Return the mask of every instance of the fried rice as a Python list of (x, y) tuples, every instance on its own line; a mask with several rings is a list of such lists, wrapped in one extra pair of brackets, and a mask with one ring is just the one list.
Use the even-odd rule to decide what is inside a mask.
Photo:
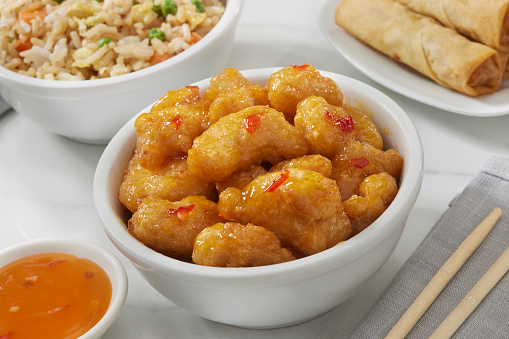
[(154, 65), (184, 51), (197, 42), (215, 26), (224, 12), (224, 1), (217, 0), (63, 0), (0, 0), (0, 65), (19, 74), (47, 80), (84, 80), (104, 78), (122, 75)]

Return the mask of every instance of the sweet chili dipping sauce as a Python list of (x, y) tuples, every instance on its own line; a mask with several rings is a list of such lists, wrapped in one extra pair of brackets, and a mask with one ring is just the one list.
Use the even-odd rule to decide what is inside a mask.
[(112, 292), (111, 282), (103, 269), (88, 259), (79, 258), (73, 255), (60, 253), (46, 253), (31, 256), (20, 259), (0, 268), (0, 339), (35, 338), (76, 338), (85, 333), (95, 325), (105, 314), (110, 303)]

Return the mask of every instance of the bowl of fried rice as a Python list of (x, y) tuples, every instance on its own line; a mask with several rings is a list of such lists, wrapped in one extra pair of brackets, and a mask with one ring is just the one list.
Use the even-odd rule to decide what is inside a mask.
[(15, 0), (1, 2), (0, 10), (0, 95), (18, 112), (51, 132), (77, 141), (94, 144), (106, 144), (113, 136), (136, 112), (155, 100), (167, 91), (214, 74), (223, 68), (232, 50), (234, 30), (240, 16), (242, 0)]

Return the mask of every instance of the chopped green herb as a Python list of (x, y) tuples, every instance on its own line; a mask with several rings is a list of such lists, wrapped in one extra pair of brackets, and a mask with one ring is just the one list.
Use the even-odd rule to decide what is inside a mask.
[(100, 48), (112, 42), (112, 40), (111, 39), (107, 37), (105, 37), (101, 38), (98, 42), (98, 47)]
[(195, 5), (197, 13), (203, 13), (205, 12), (205, 8), (203, 2), (198, 0), (191, 0), (190, 3), (191, 4)]
[(162, 41), (166, 41), (166, 37), (163, 31), (162, 31), (158, 28), (152, 28), (149, 33), (149, 39), (151, 40), (154, 38), (156, 38)]
[(9, 38), (8, 42), (9, 40), (9, 43), (13, 42), (13, 38)]
[(63, 0), (53, 0), (56, 2), (60, 4), (60, 2), (61, 4)]

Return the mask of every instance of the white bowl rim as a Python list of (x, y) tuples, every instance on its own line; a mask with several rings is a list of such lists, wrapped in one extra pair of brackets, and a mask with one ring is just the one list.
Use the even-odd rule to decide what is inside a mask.
[(224, 13), (221, 18), (213, 29), (201, 39), (199, 43), (195, 44), (185, 51), (173, 57), (158, 64), (133, 72), (113, 77), (98, 79), (75, 81), (56, 81), (33, 78), (12, 71), (0, 66), (0, 82), (21, 84), (19, 85), (41, 88), (47, 88), (62, 91), (69, 91), (78, 89), (95, 88), (101, 88), (111, 86), (120, 83), (138, 81), (140, 77), (156, 75), (161, 71), (168, 68), (177, 68), (189, 59), (199, 56), (205, 48), (212, 44), (238, 21), (243, 4), (243, 0), (227, 0)]
[[(0, 264), (1, 268), (13, 261), (33, 255), (47, 253), (66, 253), (90, 260), (101, 267), (107, 274), (114, 288), (108, 309), (101, 319), (88, 331), (78, 338), (81, 339), (90, 339), (100, 337), (111, 325), (115, 320), (120, 312), (126, 300), (128, 288), (128, 278), (124, 266), (120, 261), (112, 252), (101, 246), (92, 242), (79, 239), (62, 237), (53, 237), (33, 239), (12, 245), (0, 251), (0, 258), (7, 256), (15, 257), (4, 264)], [(107, 264), (108, 268), (89, 257), (101, 257)], [(77, 254), (82, 252), (92, 253), (90, 255)]]
[[(422, 181), (424, 160), (422, 145), (419, 134), (409, 117), (397, 103), (379, 90), (360, 81), (341, 74), (318, 70), (324, 76), (329, 77), (338, 82), (355, 85), (367, 92), (379, 102), (383, 101), (385, 106), (396, 118), (403, 128), (407, 140), (415, 142), (413, 150), (405, 160), (404, 175), (400, 190), (393, 202), (381, 216), (368, 228), (339, 246), (335, 246), (322, 252), (292, 261), (273, 265), (254, 267), (228, 268), (201, 266), (170, 258), (149, 248), (130, 235), (123, 224), (113, 212), (107, 198), (107, 169), (112, 167), (116, 156), (115, 143), (121, 140), (124, 144), (134, 132), (134, 122), (138, 115), (148, 110), (152, 105), (148, 106), (123, 126), (112, 139), (105, 149), (98, 163), (94, 179), (94, 201), (103, 223), (104, 229), (117, 248), (117, 239), (121, 237), (119, 250), (130, 259), (134, 256), (137, 263), (162, 272), (169, 269), (174, 273), (174, 277), (182, 276), (193, 280), (199, 285), (203, 279), (242, 281), (267, 279), (273, 282), (304, 275), (310, 277), (329, 270), (331, 266), (338, 267), (368, 252), (395, 231), (399, 223), (405, 222), (408, 213), (413, 206), (419, 192)], [(240, 70), (241, 74), (251, 81), (253, 77), (266, 77), (284, 67), (269, 67), (256, 69)], [(395, 210), (398, 203), (405, 207), (405, 211), (399, 220), (395, 220)], [(189, 85), (208, 87), (211, 77)], [(111, 229), (112, 222), (117, 224)], [(384, 228), (391, 228), (387, 233)], [(128, 255), (124, 252), (137, 253)], [(383, 228), (376, 226), (386, 224)]]

